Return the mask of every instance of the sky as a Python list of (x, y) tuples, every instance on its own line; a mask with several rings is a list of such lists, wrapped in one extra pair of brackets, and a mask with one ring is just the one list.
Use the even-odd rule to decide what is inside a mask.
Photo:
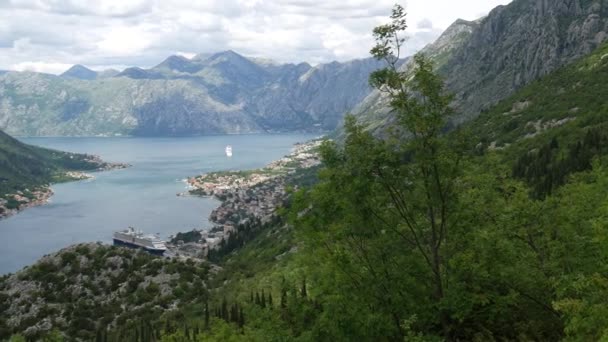
[(473, 20), (485, 15), (496, 6), (508, 3), (512, 0), (0, 0), (0, 70), (27, 70), (59, 74), (75, 64), (82, 64), (95, 70), (111, 68), (122, 69), (129, 66), (152, 67), (171, 55), (192, 56), (199, 53), (206, 54), (229, 50), (248, 56), (272, 59), (278, 62), (308, 62), (313, 64), (369, 57), (369, 51), (373, 44), (371, 32), (374, 27), (386, 22), (392, 7), (396, 2), (404, 6), (408, 14), (408, 41), (404, 51), (406, 55), (414, 53), (438, 37), (444, 29), (457, 19)]

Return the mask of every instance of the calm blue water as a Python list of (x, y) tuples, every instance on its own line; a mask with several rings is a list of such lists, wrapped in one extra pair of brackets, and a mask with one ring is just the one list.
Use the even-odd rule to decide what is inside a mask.
[[(175, 195), (185, 190), (184, 178), (207, 172), (221, 170), (238, 170), (258, 168), (288, 153), (294, 143), (312, 139), (312, 135), (232, 135), (183, 138), (21, 138), (27, 143), (67, 151), (96, 154), (108, 161), (129, 163), (133, 166), (129, 169), (95, 173), (95, 180), (66, 183), (52, 186), (55, 193), (49, 205), (27, 209), (19, 214), (0, 221), (0, 274), (14, 272), (26, 265), (31, 264), (44, 255), (75, 243), (100, 241), (110, 243), (113, 231), (133, 226), (150, 233), (159, 233), (164, 237), (176, 232), (208, 227), (207, 217), (218, 204), (215, 200), (195, 197), (179, 197)], [(229, 144), (233, 146), (233, 158), (227, 158), (223, 149)]]

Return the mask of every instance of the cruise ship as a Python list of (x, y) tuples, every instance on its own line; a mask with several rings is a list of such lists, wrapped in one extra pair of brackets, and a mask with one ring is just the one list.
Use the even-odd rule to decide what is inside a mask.
[(232, 157), (232, 147), (231, 145), (227, 145), (225, 149), (226, 156), (228, 157)]
[(142, 231), (136, 231), (132, 226), (127, 229), (122, 231), (114, 232), (113, 237), (113, 244), (119, 246), (125, 246), (133, 248), (140, 248), (145, 250), (152, 254), (162, 256), (167, 249), (164, 241), (160, 240), (159, 237), (152, 235), (144, 235)]

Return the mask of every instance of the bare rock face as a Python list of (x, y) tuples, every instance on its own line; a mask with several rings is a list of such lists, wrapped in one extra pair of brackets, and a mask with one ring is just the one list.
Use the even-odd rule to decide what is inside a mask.
[(608, 14), (603, 1), (559, 0), (517, 0), (507, 6), (501, 6), (492, 11), (480, 24), (467, 41), (440, 70), (445, 77), (449, 89), (456, 93), (462, 120), (470, 119), (478, 114), (480, 110), (487, 108), (534, 80), (539, 78), (562, 66), (590, 53), (606, 40)]
[[(488, 16), (477, 21), (468, 23), (460, 20), (454, 23), (435, 43), (428, 46), (422, 51), (435, 60), (440, 74), (444, 77), (448, 89), (456, 95), (457, 123), (469, 120), (522, 87), (562, 66), (590, 53), (608, 39), (608, 2), (604, 0), (516, 0), (508, 5), (495, 8)], [(392, 119), (385, 103), (375, 92), (371, 94), (355, 111), (358, 117), (374, 131)]]

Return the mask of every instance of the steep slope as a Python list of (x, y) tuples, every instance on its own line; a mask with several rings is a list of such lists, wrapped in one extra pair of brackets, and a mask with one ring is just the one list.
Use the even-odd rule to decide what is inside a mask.
[(384, 64), (374, 59), (369, 58), (343, 63), (335, 62), (321, 65), (311, 68), (307, 64), (294, 66), (287, 70), (287, 76), (276, 81), (262, 91), (255, 112), (260, 113), (273, 113), (264, 117), (264, 125), (273, 129), (280, 129), (280, 121), (287, 115), (303, 129), (313, 126), (325, 130), (330, 130), (337, 127), (344, 114), (348, 111), (357, 103), (357, 99), (363, 99), (370, 91), (367, 80), (371, 72), (381, 68)]
[[(449, 89), (456, 94), (456, 103), (459, 114), (458, 123), (476, 117), (482, 109), (489, 108), (494, 104), (530, 82), (592, 51), (608, 38), (608, 5), (599, 0), (516, 0), (508, 5), (498, 7), (473, 27), (472, 31), (457, 43), (449, 54), (432, 55), (438, 62), (438, 70), (445, 79)], [(374, 114), (374, 109), (383, 106), (373, 99), (367, 99), (356, 113), (373, 127), (387, 118), (386, 111)]]
[[(479, 25), (479, 21), (472, 21), (458, 20), (449, 26), (435, 42), (425, 47), (421, 52), (433, 59), (438, 67), (444, 66), (452, 57), (467, 41), (472, 33)], [(353, 109), (353, 114), (357, 116), (360, 121), (368, 126), (370, 130), (377, 131), (382, 131), (383, 127), (389, 125), (392, 121), (387, 97), (381, 92), (375, 90)], [(399, 69), (404, 72), (408, 72), (412, 68), (412, 64), (409, 60)]]
[(27, 72), (23, 73), (10, 72), (0, 77), (0, 128), (14, 135), (165, 135), (184, 135), (300, 131), (321, 131), (334, 129), (344, 113), (358, 103), (371, 91), (367, 82), (368, 74), (381, 65), (372, 59), (340, 63), (321, 64), (313, 68), (307, 64), (279, 64), (257, 59), (245, 58), (231, 50), (210, 55), (199, 55), (192, 59), (173, 55), (152, 69), (128, 68), (113, 77), (99, 76), (92, 80)]
[(535, 197), (544, 197), (566, 182), (568, 176), (573, 173), (590, 169), (594, 158), (605, 155), (608, 150), (608, 125), (607, 121), (608, 105), (605, 101), (605, 95), (608, 91), (608, 86), (605, 81), (608, 76), (608, 44), (604, 44), (590, 55), (570, 65), (561, 68), (519, 90), (496, 106), (485, 112), (470, 124), (474, 135), (480, 140), (477, 147), (480, 151), (493, 150), (501, 150), (505, 162), (511, 166), (515, 177), (525, 180), (533, 189)]

